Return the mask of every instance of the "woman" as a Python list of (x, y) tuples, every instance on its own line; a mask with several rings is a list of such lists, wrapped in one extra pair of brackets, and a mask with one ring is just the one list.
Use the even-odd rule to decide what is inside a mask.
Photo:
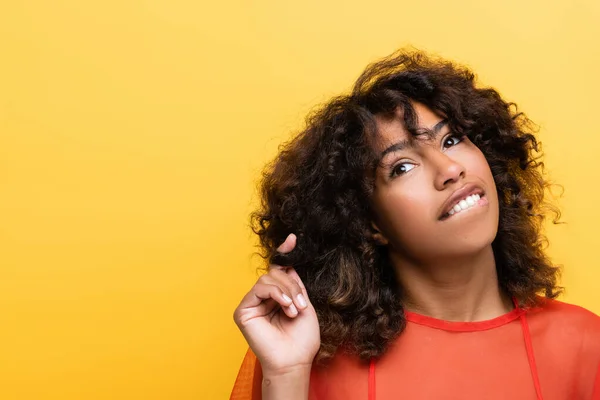
[(546, 186), (531, 122), (491, 88), (476, 88), (473, 73), (464, 67), (417, 52), (401, 51), (366, 68), (349, 95), (337, 97), (309, 117), (306, 129), (285, 146), (264, 174), (261, 209), (252, 216), (269, 267), (239, 305), (233, 317), (250, 346), (233, 391), (231, 399), (309, 399), (313, 400), (400, 399), (600, 399), (600, 318), (587, 310), (555, 300), (562, 290), (556, 285), (559, 271), (544, 254), (543, 218), (550, 211), (558, 221), (559, 212), (543, 200)]

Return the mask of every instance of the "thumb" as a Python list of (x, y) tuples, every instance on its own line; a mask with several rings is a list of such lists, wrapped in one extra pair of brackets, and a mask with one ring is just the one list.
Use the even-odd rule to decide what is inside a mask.
[(296, 235), (292, 233), (288, 235), (286, 239), (276, 250), (280, 253), (288, 253), (292, 251), (295, 248), (297, 239)]

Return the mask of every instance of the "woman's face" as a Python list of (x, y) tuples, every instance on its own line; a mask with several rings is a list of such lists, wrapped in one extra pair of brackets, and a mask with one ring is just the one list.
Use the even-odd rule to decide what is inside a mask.
[(492, 243), (497, 233), (499, 213), (497, 192), (489, 166), (482, 152), (467, 138), (459, 139), (453, 135), (445, 121), (422, 104), (414, 102), (413, 106), (418, 118), (420, 128), (427, 128), (436, 132), (435, 136), (422, 135), (415, 138), (404, 129), (401, 109), (392, 120), (380, 116), (376, 117), (379, 134), (376, 145), (376, 149), (381, 158), (376, 174), (373, 203), (376, 219), (373, 224), (379, 232), (378, 237), (392, 251), (419, 262), (433, 262), (455, 256), (465, 256), (481, 250)]

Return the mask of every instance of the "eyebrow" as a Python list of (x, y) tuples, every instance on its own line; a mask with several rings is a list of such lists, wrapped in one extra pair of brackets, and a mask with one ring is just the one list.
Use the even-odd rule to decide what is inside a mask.
[[(403, 140), (392, 145), (387, 148), (382, 152), (380, 156), (380, 160), (384, 158), (388, 154), (393, 152), (400, 151), (408, 147), (413, 147), (413, 140)], [(431, 130), (434, 135), (438, 135), (441, 129), (448, 124), (448, 120), (444, 119), (436, 124)]]

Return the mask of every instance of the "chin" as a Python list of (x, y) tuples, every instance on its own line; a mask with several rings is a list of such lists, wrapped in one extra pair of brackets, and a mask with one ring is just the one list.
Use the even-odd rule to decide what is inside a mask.
[(490, 248), (497, 234), (497, 229), (491, 229), (486, 232), (479, 232), (476, 234), (462, 236), (453, 238), (451, 244), (444, 247), (446, 257), (453, 257), (451, 256), (461, 257), (476, 254), (489, 248)]

